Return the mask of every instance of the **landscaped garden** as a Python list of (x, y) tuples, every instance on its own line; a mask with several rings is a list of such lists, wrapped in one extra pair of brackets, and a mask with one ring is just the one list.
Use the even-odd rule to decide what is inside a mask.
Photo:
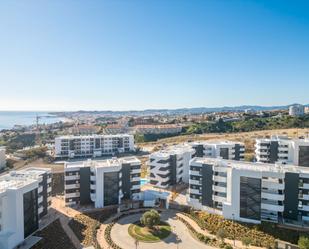
[(145, 212), (141, 218), (140, 221), (130, 225), (128, 229), (130, 236), (139, 241), (146, 242), (158, 242), (167, 237), (168, 237), (171, 232), (171, 228), (169, 224), (160, 220), (160, 214), (155, 210), (152, 210)]
[(298, 231), (279, 227), (275, 224), (271, 223), (263, 223), (258, 225), (242, 223), (224, 219), (222, 216), (208, 213), (201, 211), (190, 211), (183, 214), (189, 217), (195, 221), (199, 225), (201, 229), (206, 230), (211, 234), (216, 235), (219, 230), (225, 231), (226, 237), (228, 239), (234, 239), (241, 240), (245, 244), (249, 244), (255, 246), (270, 248), (275, 248), (276, 239), (283, 240), (289, 242), (293, 244), (297, 244), (301, 236), (305, 235)]

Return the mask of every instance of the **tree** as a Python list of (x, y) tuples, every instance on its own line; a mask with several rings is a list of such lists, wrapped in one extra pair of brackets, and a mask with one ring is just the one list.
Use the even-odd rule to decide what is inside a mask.
[(247, 237), (243, 237), (242, 240), (241, 239), (243, 245), (247, 248), (252, 242), (251, 238)]
[(309, 249), (309, 237), (301, 236), (298, 241), (298, 245), (300, 249)]
[(224, 240), (227, 236), (226, 231), (222, 228), (218, 229), (218, 230), (216, 234), (217, 238), (221, 240), (222, 243), (224, 243)]
[(152, 209), (152, 210), (145, 212), (142, 216), (140, 220), (141, 224), (151, 229), (155, 226), (159, 224), (160, 222), (160, 215), (156, 210)]

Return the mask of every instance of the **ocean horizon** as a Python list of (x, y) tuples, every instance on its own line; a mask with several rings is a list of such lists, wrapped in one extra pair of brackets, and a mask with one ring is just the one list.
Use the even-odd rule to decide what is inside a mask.
[(40, 120), (39, 121), (40, 124), (49, 124), (58, 122), (62, 120), (60, 117), (53, 115), (48, 112), (38, 111), (0, 111), (0, 130), (8, 129), (12, 129), (15, 125), (18, 125), (27, 126), (36, 124), (36, 115), (41, 116)]

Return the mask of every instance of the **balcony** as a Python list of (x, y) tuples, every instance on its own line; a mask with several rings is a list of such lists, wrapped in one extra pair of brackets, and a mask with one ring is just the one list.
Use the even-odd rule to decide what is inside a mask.
[(274, 193), (268, 193), (262, 192), (261, 196), (262, 198), (267, 199), (279, 201), (283, 201), (284, 199), (284, 195), (282, 195)]
[(224, 197), (213, 195), (213, 201), (218, 202), (223, 202), (221, 203), (226, 202), (226, 198)]
[(65, 181), (68, 180), (79, 180), (80, 178), (80, 176), (78, 175), (73, 175), (69, 176), (65, 176)]
[(201, 190), (197, 189), (194, 189), (190, 188), (189, 192), (191, 193), (189, 194), (194, 194), (201, 195)]
[(70, 185), (65, 185), (65, 189), (79, 189), (80, 188), (80, 184), (68, 184)]
[(218, 176), (214, 175), (213, 177), (213, 181), (217, 182), (221, 182), (226, 183), (227, 181), (226, 177)]
[(278, 183), (266, 180), (262, 180), (262, 187), (272, 189), (284, 190), (284, 183)]
[(195, 176), (201, 176), (201, 171), (196, 171), (190, 170), (189, 173), (190, 175)]
[(226, 187), (217, 186), (213, 185), (212, 190), (213, 188), (213, 191), (217, 192), (226, 193)]
[(190, 179), (189, 182), (190, 184), (197, 185), (202, 185), (202, 182), (199, 180), (194, 180)]
[(73, 193), (69, 193), (65, 194), (65, 197), (68, 198), (80, 197), (80, 193), (79, 192), (75, 192)]
[(284, 206), (278, 205), (276, 205), (263, 203), (261, 204), (261, 208), (269, 211), (283, 212), (284, 210)]

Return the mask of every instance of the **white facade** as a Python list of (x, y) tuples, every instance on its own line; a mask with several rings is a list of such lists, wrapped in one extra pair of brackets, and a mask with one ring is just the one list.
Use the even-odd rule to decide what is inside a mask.
[(81, 157), (99, 157), (105, 155), (113, 155), (119, 153), (131, 152), (135, 150), (134, 145), (134, 136), (126, 134), (120, 134), (116, 135), (99, 135), (77, 136), (63, 136), (55, 138), (55, 156), (58, 157), (68, 158)]
[(257, 162), (270, 163), (275, 163), (290, 164), (302, 166), (309, 166), (309, 139), (290, 139), (286, 136), (273, 136), (269, 139), (256, 139), (255, 149), (255, 153)]
[(305, 107), (303, 105), (295, 104), (297, 105), (293, 105), (289, 107), (289, 115), (292, 116), (303, 116), (305, 113)]
[[(259, 223), (263, 220), (278, 223), (291, 223), (303, 226), (309, 226), (309, 168), (289, 165), (278, 165), (257, 163), (241, 162), (227, 160), (207, 158), (194, 158), (190, 163), (190, 184), (188, 201), (194, 208), (222, 215), (228, 219), (234, 219), (242, 222)], [(295, 189), (295, 193), (289, 191)], [(293, 217), (289, 217), (290, 212)]]
[(199, 157), (203, 157), (220, 158), (231, 160), (244, 160), (244, 156), (245, 148), (243, 143), (230, 141), (198, 141), (200, 142), (195, 142), (191, 143), (192, 147), (196, 150), (195, 156)]
[(188, 145), (179, 145), (172, 147), (151, 154), (149, 162), (150, 170), (150, 183), (155, 186), (161, 188), (166, 188), (177, 183), (182, 182), (189, 183), (189, 162), (194, 154), (194, 150)]
[[(111, 194), (117, 197), (117, 201), (113, 204), (120, 204), (123, 199), (128, 197), (132, 200), (140, 200), (140, 183), (141, 163), (136, 157), (124, 157), (98, 161), (88, 160), (81, 162), (73, 162), (65, 164), (65, 204), (68, 206), (83, 204), (83, 200), (88, 200), (88, 204), (94, 203), (95, 208), (101, 208), (108, 205), (106, 200), (109, 196)], [(110, 173), (114, 173), (114, 182), (109, 186), (105, 181)], [(81, 169), (89, 169), (88, 174), (83, 174)], [(116, 192), (107, 194), (108, 189), (112, 189), (114, 188)], [(130, 183), (125, 187), (124, 183)]]
[[(39, 190), (43, 179), (42, 175), (45, 174), (44, 179), (49, 180), (50, 170), (43, 170), (35, 168), (25, 170), (12, 172), (9, 174), (4, 175), (0, 177), (0, 248), (12, 249), (20, 244), (26, 239), (24, 226), (25, 222), (25, 216), (24, 203), (24, 195), (32, 191), (36, 192), (37, 199), (32, 204), (38, 208), (35, 217), (38, 223), (41, 217), (40, 214), (40, 203), (47, 201), (45, 200), (39, 201), (43, 198), (42, 191)], [(47, 185), (43, 187), (47, 189)], [(50, 194), (51, 188), (49, 192)]]
[(5, 149), (4, 147), (0, 147), (0, 170), (4, 168), (5, 168), (6, 164), (6, 160)]

